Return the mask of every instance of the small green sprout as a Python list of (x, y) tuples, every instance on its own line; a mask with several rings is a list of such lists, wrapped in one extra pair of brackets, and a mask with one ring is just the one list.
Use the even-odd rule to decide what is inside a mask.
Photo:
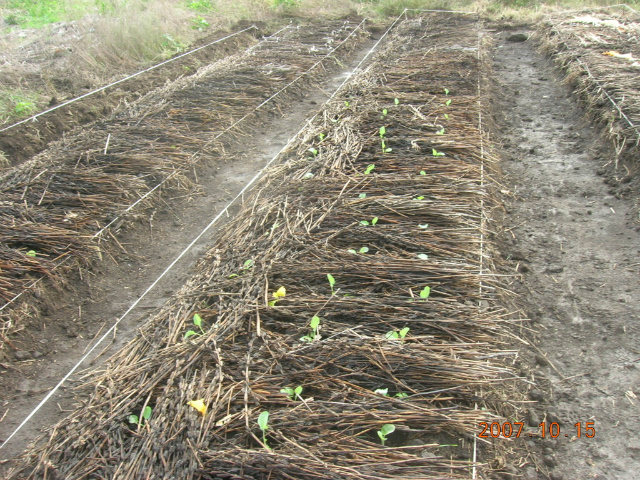
[(425, 197), (423, 196), (419, 196), (414, 199), (415, 200), (419, 201), (424, 200)]
[(370, 174), (375, 168), (375, 164), (371, 164), (365, 169), (364, 174), (366, 175)]
[(449, 90), (446, 88), (444, 88), (445, 95), (448, 95), (449, 94)]
[(383, 153), (390, 153), (392, 150), (392, 148), (388, 147), (387, 146), (385, 141), (383, 137), (381, 140), (381, 149)]
[(394, 397), (401, 399), (407, 398), (410, 396), (407, 393), (403, 392), (399, 392), (395, 394)]
[(30, 250), (25, 254), (28, 256), (35, 258), (37, 255), (36, 251), (34, 250)]
[(377, 433), (381, 441), (381, 445), (384, 446), (387, 439), (387, 436), (395, 431), (395, 426), (392, 424), (386, 424), (381, 427), (381, 429), (377, 431)]
[(429, 286), (425, 286), (420, 292), (420, 298), (426, 301), (428, 299), (430, 295), (431, 289)]
[(253, 267), (255, 264), (255, 262), (251, 259), (247, 259), (243, 264), (243, 271), (246, 271)]
[(301, 400), (301, 394), (303, 390), (303, 386), (297, 386), (296, 388), (286, 387), (281, 389), (280, 392), (285, 394), (288, 395), (291, 400), (296, 400), (296, 398), (300, 398)]
[(383, 138), (386, 134), (386, 129), (383, 125), (379, 130), (379, 134), (380, 138)]
[(190, 330), (185, 333), (184, 338), (185, 340), (192, 336), (196, 335), (201, 336), (205, 334), (205, 333), (202, 327), (202, 319), (200, 315), (196, 313), (193, 317), (193, 324), (200, 329), (200, 333), (197, 332), (193, 330)]
[(367, 194), (365, 193), (360, 193), (359, 196), (360, 199), (363, 199), (367, 197)]
[(438, 131), (437, 130), (436, 135), (444, 135), (445, 131), (445, 127), (441, 128), (442, 129)]
[(450, 118), (448, 114), (445, 113), (444, 116), (444, 118), (448, 120)]
[(382, 388), (374, 390), (374, 393), (380, 395), (387, 397), (388, 397), (388, 388)]
[(326, 138), (326, 134), (322, 133), (319, 133), (318, 136), (319, 141), (321, 142)]
[(380, 119), (384, 119), (388, 114), (388, 110), (386, 108), (382, 110), (382, 117), (381, 115)]
[(386, 337), (388, 339), (404, 339), (410, 330), (409, 326), (397, 331), (394, 330), (387, 332)]
[(429, 258), (430, 257), (426, 254), (419, 254), (417, 255), (419, 259), (424, 260), (428, 260)]
[(258, 425), (262, 432), (263, 436), (263, 443), (265, 447), (269, 450), (270, 450), (270, 448), (267, 443), (266, 437), (266, 433), (269, 427), (268, 424), (269, 417), (269, 413), (268, 411), (264, 411), (260, 413), (260, 414), (257, 421)]
[(317, 149), (313, 147), (312, 147), (307, 150), (314, 156), (312, 157), (308, 157), (311, 158), (315, 158), (318, 154), (319, 153)]
[(421, 229), (427, 229), (429, 226), (429, 224), (420, 224), (417, 226)]
[(377, 223), (379, 219), (377, 218), (379, 217), (374, 217), (371, 222), (371, 225), (375, 226)]
[(427, 175), (426, 171), (422, 170), (419, 172), (419, 174), (425, 176), (423, 175)]
[(367, 226), (371, 225), (375, 226), (379, 220), (378, 217), (374, 217), (370, 222), (366, 220), (364, 220), (360, 221), (360, 225)]
[(332, 295), (335, 295), (334, 287), (335, 283), (335, 279), (334, 278), (331, 274), (327, 274), (327, 278), (331, 289)]
[(398, 98), (395, 98), (394, 100), (394, 104), (397, 105), (399, 105), (400, 102)]
[(348, 101), (344, 101), (345, 108), (346, 106), (347, 108), (350, 107), (350, 103)]
[[(146, 406), (142, 413), (142, 419), (146, 421), (148, 421), (150, 418), (152, 414), (152, 409), (150, 406)], [(129, 415), (128, 419), (129, 423), (134, 424), (139, 424), (140, 422), (140, 418), (136, 415)]]
[(362, 247), (357, 251), (354, 249), (349, 249), (348, 251), (349, 253), (358, 254), (366, 254), (369, 250), (369, 248), (365, 246), (363, 247)]
[(446, 106), (450, 106), (450, 105), (452, 101), (451, 99), (448, 99), (445, 103)]
[(313, 342), (319, 334), (320, 318), (316, 316), (311, 318), (310, 326), (311, 330), (309, 334), (302, 337), (301, 341), (309, 343)]
[(307, 172), (303, 177), (303, 179), (310, 179), (314, 177), (314, 173), (311, 172)]
[(443, 152), (440, 152), (433, 148), (432, 149), (432, 153), (433, 157), (441, 157), (447, 155)]

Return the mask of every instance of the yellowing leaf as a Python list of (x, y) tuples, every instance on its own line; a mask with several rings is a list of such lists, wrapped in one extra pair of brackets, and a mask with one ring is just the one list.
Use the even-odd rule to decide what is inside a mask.
[(273, 297), (276, 298), (280, 298), (285, 297), (286, 293), (286, 288), (283, 286), (273, 293)]
[(622, 58), (630, 60), (634, 60), (632, 53), (622, 54), (616, 51), (608, 51), (603, 53), (603, 55), (611, 56), (613, 57)]
[(205, 415), (207, 410), (207, 406), (204, 403), (204, 399), (199, 399), (197, 400), (190, 401), (189, 400), (188, 405), (192, 407), (198, 411), (204, 416)]

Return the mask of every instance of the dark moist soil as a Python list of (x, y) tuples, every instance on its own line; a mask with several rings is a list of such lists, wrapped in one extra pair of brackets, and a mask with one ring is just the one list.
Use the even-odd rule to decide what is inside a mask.
[[(528, 392), (531, 403), (523, 421), (534, 427), (545, 421), (546, 436), (512, 439), (539, 453), (539, 466), (526, 465), (512, 472), (525, 479), (640, 479), (640, 439), (637, 434), (640, 414), (640, 372), (640, 329), (638, 323), (640, 312), (640, 242), (635, 201), (638, 192), (630, 188), (622, 194), (600, 175), (611, 169), (613, 147), (589, 121), (568, 89), (563, 87), (551, 61), (537, 52), (533, 41), (507, 41), (513, 32), (497, 33), (494, 60), (496, 135), (503, 145), (502, 164), (506, 214), (499, 237), (505, 273), (513, 275), (510, 287), (517, 295), (516, 303), (531, 321), (525, 324), (536, 347), (521, 349), (521, 369), (533, 384)], [(559, 424), (559, 435), (553, 439), (548, 431), (551, 421)], [(596, 436), (587, 439), (587, 423), (591, 421)]]
[[(372, 38), (351, 54), (351, 60), (344, 64), (341, 71), (321, 84), (270, 121), (266, 121), (263, 131), (256, 135), (243, 138), (243, 145), (230, 149), (227, 164), (201, 168), (193, 179), (201, 186), (202, 195), (183, 199), (172, 199), (166, 194), (158, 203), (149, 220), (130, 227), (117, 238), (123, 249), (116, 259), (107, 258), (97, 271), (86, 272), (56, 298), (49, 299), (50, 308), (24, 330), (11, 338), (11, 357), (0, 360), (0, 440), (5, 440), (47, 394), (82, 357), (94, 339), (101, 337), (128, 309), (202, 230), (287, 143), (340, 85), (373, 45), (376, 39)], [(211, 248), (211, 239), (216, 229), (225, 223), (226, 214), (175, 266), (119, 325), (116, 333), (100, 345), (81, 368), (86, 369), (98, 365), (121, 347), (134, 335), (140, 317), (160, 306), (186, 282), (198, 258)], [(21, 452), (44, 430), (66, 416), (73, 406), (73, 387), (81, 376), (75, 374), (39, 411), (0, 452), (0, 479), (10, 465), (10, 459)]]

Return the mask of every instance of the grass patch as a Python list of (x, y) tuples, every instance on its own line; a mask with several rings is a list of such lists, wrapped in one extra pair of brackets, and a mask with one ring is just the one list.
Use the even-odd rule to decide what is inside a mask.
[(16, 121), (29, 116), (37, 111), (40, 99), (35, 93), (22, 90), (5, 90), (0, 92), (0, 125)]

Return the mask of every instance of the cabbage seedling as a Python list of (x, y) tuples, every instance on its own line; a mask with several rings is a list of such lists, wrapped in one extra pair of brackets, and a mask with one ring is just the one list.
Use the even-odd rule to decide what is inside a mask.
[(309, 343), (313, 342), (319, 334), (320, 318), (316, 316), (311, 318), (310, 326), (311, 330), (309, 334), (302, 337), (300, 340)]
[[(143, 420), (148, 421), (150, 418), (152, 414), (152, 409), (150, 406), (146, 406), (142, 413), (142, 416)], [(134, 424), (139, 424), (140, 422), (138, 415), (129, 415), (128, 419), (129, 423)]]
[(35, 258), (37, 255), (36, 251), (32, 250), (30, 250), (25, 254), (28, 256)]
[(428, 260), (429, 258), (430, 257), (426, 254), (419, 254), (417, 255), (419, 259), (424, 260)]
[(374, 393), (380, 395), (387, 397), (388, 397), (388, 388), (382, 388), (374, 390)]
[(307, 150), (313, 155), (313, 157), (309, 157), (310, 159), (315, 158), (318, 154), (319, 153), (318, 150), (313, 147), (312, 147)]
[(321, 142), (326, 138), (326, 134), (322, 133), (319, 133), (318, 136), (319, 141)]
[(449, 94), (449, 90), (446, 88), (444, 88), (445, 95), (448, 95)]
[(190, 330), (185, 333), (184, 338), (185, 340), (194, 335), (196, 335), (201, 336), (205, 334), (204, 330), (202, 328), (202, 319), (199, 314), (195, 313), (193, 317), (193, 324), (200, 329), (200, 333), (197, 332), (193, 330)]
[(327, 278), (331, 289), (332, 295), (335, 295), (334, 287), (335, 283), (335, 279), (334, 278), (331, 274), (327, 274)]
[(365, 169), (364, 174), (366, 175), (370, 174), (375, 168), (375, 164), (371, 164)]
[(392, 424), (386, 424), (381, 427), (381, 429), (377, 431), (377, 433), (381, 441), (381, 445), (384, 446), (387, 439), (387, 436), (395, 431), (395, 426)]
[(379, 220), (378, 217), (374, 217), (370, 222), (366, 220), (364, 220), (360, 221), (360, 224), (364, 226), (368, 226), (371, 225), (375, 226)]
[(359, 196), (360, 199), (363, 199), (367, 197), (367, 194), (365, 193), (360, 193)]
[(395, 394), (394, 397), (401, 399), (403, 399), (409, 397), (409, 395), (407, 393), (403, 392), (399, 392)]
[(357, 252), (355, 249), (349, 249), (348, 251), (349, 253), (358, 254), (365, 254), (369, 251), (368, 247), (364, 246), (365, 247), (361, 247)]
[(433, 148), (432, 149), (432, 153), (433, 157), (439, 157), (447, 155), (443, 152), (440, 152)]
[(395, 98), (394, 101), (394, 103), (396, 106), (399, 105), (400, 102), (398, 98)]
[(291, 400), (295, 400), (297, 398), (303, 399), (300, 396), (304, 388), (301, 386), (297, 386), (295, 389), (290, 387), (286, 387), (281, 389), (280, 392), (285, 394), (288, 395)]
[(388, 332), (386, 335), (387, 340), (388, 339), (404, 339), (410, 330), (409, 326), (404, 328), (398, 331), (393, 330)]
[(270, 448), (267, 443), (266, 436), (266, 431), (268, 430), (269, 426), (268, 427), (269, 412), (267, 411), (263, 411), (259, 416), (257, 421), (258, 425), (262, 432), (263, 436), (263, 443), (265, 447), (269, 450), (270, 450)]
[(429, 298), (431, 289), (430, 288), (429, 286), (425, 286), (420, 292), (420, 298), (421, 298), (426, 301)]

